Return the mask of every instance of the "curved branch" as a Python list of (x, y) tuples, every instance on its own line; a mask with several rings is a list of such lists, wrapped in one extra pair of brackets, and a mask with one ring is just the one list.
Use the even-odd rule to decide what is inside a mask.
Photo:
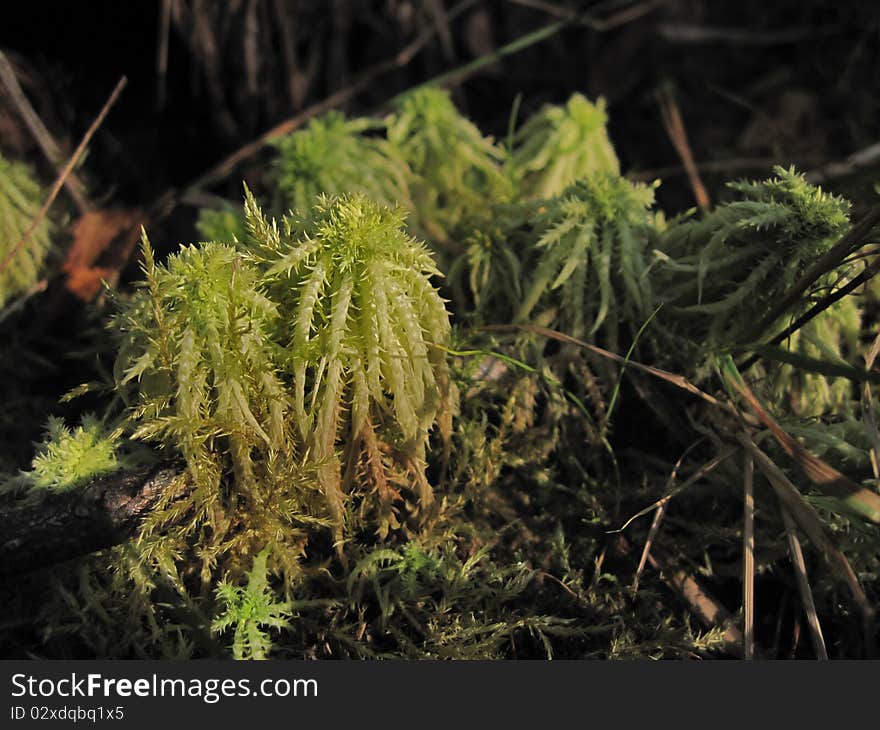
[(182, 473), (181, 466), (165, 463), (157, 466), (118, 472), (96, 479), (83, 488), (61, 493), (48, 493), (39, 501), (21, 500), (0, 506), (0, 579), (20, 575), (124, 542), (135, 535), (141, 520), (155, 505), (161, 495)]

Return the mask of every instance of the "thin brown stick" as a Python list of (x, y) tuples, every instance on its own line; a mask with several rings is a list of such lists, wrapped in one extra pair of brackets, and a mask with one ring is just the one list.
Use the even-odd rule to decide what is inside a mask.
[[(10, 99), (26, 127), (48, 161), (60, 172), (62, 153), (54, 139), (34, 109), (21, 87), (13, 68), (4, 53), (0, 50), (0, 80), (5, 88)], [(88, 201), (83, 183), (71, 172), (66, 178), (64, 184), (71, 198), (79, 210), (81, 214), (87, 212), (91, 207)]]
[(806, 173), (807, 180), (815, 184), (821, 183), (833, 178), (843, 177), (857, 173), (880, 162), (880, 141), (854, 152), (841, 162), (832, 162), (819, 169)]
[(540, 325), (528, 324), (498, 324), (484, 326), (479, 329), (486, 331), (517, 331), (531, 332), (555, 340), (582, 348), (599, 356), (625, 365), (630, 368), (644, 372), (670, 383), (683, 390), (692, 394), (718, 408), (733, 415), (740, 415), (737, 410), (728, 403), (723, 402), (695, 386), (683, 376), (638, 362), (565, 334)]
[[(634, 578), (631, 589), (634, 595), (637, 594), (641, 576), (647, 563), (651, 548), (667, 511), (668, 501), (658, 505), (651, 524)], [(702, 437), (692, 444), (683, 452), (674, 465), (667, 480), (664, 492), (670, 492), (674, 484), (683, 461), (691, 451), (703, 441)]]
[(47, 213), (68, 177), (84, 152), (88, 143), (103, 121), (127, 84), (127, 78), (122, 76), (105, 104), (83, 137), (78, 146), (54, 183), (49, 195), (34, 220), (18, 242), (0, 263), (0, 272), (4, 271), (19, 251), (23, 248)]
[(648, 559), (654, 569), (660, 571), (665, 582), (676, 591), (692, 612), (709, 628), (718, 627), (724, 628), (723, 638), (732, 651), (739, 652), (743, 644), (742, 633), (736, 626), (732, 615), (722, 604), (704, 589), (694, 577), (673, 563), (651, 555)]
[(708, 209), (710, 203), (708, 193), (701, 179), (695, 163), (682, 116), (678, 105), (670, 88), (666, 86), (657, 92), (657, 99), (660, 107), (663, 124), (666, 132), (685, 168), (698, 206), (702, 210)]
[(771, 485), (779, 498), (792, 513), (797, 522), (823, 556), (838, 578), (847, 585), (852, 595), (853, 601), (862, 614), (866, 628), (872, 625), (876, 611), (868, 599), (854, 570), (848, 559), (827, 534), (824, 522), (814, 508), (804, 497), (772, 459), (761, 450), (744, 431), (737, 434), (737, 440), (751, 453), (757, 466)]
[[(698, 171), (711, 173), (720, 172), (731, 172), (743, 170), (769, 170), (775, 165), (779, 164), (779, 160), (774, 158), (745, 158), (732, 158), (695, 162), (695, 166)], [(681, 165), (641, 170), (631, 170), (624, 176), (629, 180), (636, 182), (647, 182), (687, 174), (687, 170)]]
[(745, 660), (754, 660), (754, 550), (755, 546), (754, 535), (754, 465), (753, 458), (749, 453), (745, 453), (743, 472), (744, 513), (743, 522), (743, 612), (744, 618), (743, 641), (743, 655)]
[[(673, 560), (658, 550), (654, 550), (648, 557), (648, 562), (659, 574), (659, 578), (678, 594), (693, 614), (699, 618), (701, 622), (709, 628), (723, 628), (723, 639), (726, 649), (735, 655), (740, 655), (742, 648), (742, 635), (731, 614), (724, 605), (710, 594), (696, 579)], [(601, 571), (601, 562), (608, 546), (607, 542), (602, 551), (593, 580), (594, 586)], [(628, 553), (630, 546), (625, 537), (619, 536), (622, 552)]]
[(641, 554), (640, 559), (633, 581), (631, 589), (634, 595), (638, 593), (639, 584), (642, 574), (650, 556), (650, 551), (663, 520), (668, 509), (668, 501), (657, 507)]
[(797, 535), (794, 521), (784, 504), (780, 503), (781, 511), (785, 526), (788, 543), (802, 605), (808, 621), (811, 639), (818, 660), (827, 660), (828, 656), (821, 627), (807, 575), (803, 553)]
[(707, 476), (721, 464), (735, 453), (735, 449), (728, 449), (704, 464), (700, 467), (686, 480), (678, 487), (650, 505), (634, 514), (619, 528), (615, 530), (608, 530), (609, 533), (619, 533), (625, 530), (632, 522), (640, 517), (645, 515), (654, 510), (663, 507), (675, 496)]

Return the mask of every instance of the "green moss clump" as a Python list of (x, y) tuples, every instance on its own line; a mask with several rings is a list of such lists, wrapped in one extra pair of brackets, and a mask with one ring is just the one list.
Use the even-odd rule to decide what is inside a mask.
[(382, 122), (365, 118), (347, 120), (341, 113), (331, 112), (314, 120), (304, 129), (293, 132), (273, 143), (279, 153), (272, 166), (273, 209), (279, 215), (291, 210), (303, 215), (308, 214), (319, 194), (362, 193), (391, 208), (401, 203), (410, 209), (409, 170), (394, 148), (379, 133), (385, 130)]
[(283, 342), (292, 381), (292, 415), (300, 437), (318, 466), (319, 479), (337, 525), (337, 539), (341, 539), (345, 498), (356, 482), (366, 482), (376, 497), (374, 523), (380, 536), (402, 525), (398, 511), (406, 499), (400, 490), (413, 494), (406, 513), (426, 517), (433, 512), (433, 495), (425, 475), (425, 451), (429, 430), (436, 422), (448, 441), (454, 400), (450, 387), (444, 348), (450, 332), (449, 315), (430, 278), (440, 274), (426, 248), (405, 232), (403, 211), (387, 209), (361, 195), (320, 199), (307, 216), (285, 219), (282, 232), (265, 220), (251, 197), (247, 203), (253, 238), (264, 245), (258, 258), (274, 282), (271, 292), (280, 306)]
[(604, 100), (600, 99), (594, 105), (580, 94), (575, 93), (564, 106), (547, 106), (526, 122), (516, 134), (510, 164), (519, 195), (528, 198), (551, 198), (562, 193), (573, 183), (594, 173), (601, 172), (619, 175), (619, 162), (606, 130), (607, 118)]
[(405, 95), (396, 103), (396, 112), (388, 119), (388, 140), (407, 163), (413, 175), (411, 213), (415, 227), (423, 231), (428, 238), (441, 245), (487, 218), (491, 201), (510, 198), (512, 187), (502, 168), (505, 153), (490, 138), (484, 137), (474, 124), (460, 114), (446, 91), (426, 88)]
[(327, 516), (312, 482), (298, 459), (287, 391), (280, 374), (274, 335), (280, 318), (275, 304), (266, 297), (259, 270), (232, 246), (216, 243), (184, 248), (162, 267), (155, 262), (147, 239), (143, 246), (145, 283), (113, 321), (120, 345), (116, 365), (117, 388), (128, 403), (127, 418), (132, 438), (153, 442), (170, 456), (181, 454), (186, 461), (190, 487), (170, 491), (151, 516), (145, 530), (145, 552), (161, 562), (196, 549), (204, 582), (211, 582), (216, 563), (236, 577), (246, 570), (252, 556), (269, 544), (273, 557), (291, 577), (298, 573), (298, 557), (305, 544), (309, 527)]
[(849, 229), (849, 203), (810, 184), (793, 169), (776, 167), (776, 176), (763, 181), (730, 183), (739, 199), (720, 205), (702, 218), (671, 224), (662, 237), (660, 247), (666, 259), (660, 265), (656, 280), (666, 299), (686, 322), (688, 340), (698, 342), (702, 338), (708, 347), (722, 348), (742, 344), (756, 325), (808, 266), (832, 246)]
[(578, 181), (557, 198), (548, 201), (535, 226), (535, 245), (536, 261), (515, 321), (526, 322), (539, 302), (555, 307), (553, 326), (576, 337), (593, 336), (603, 325), (606, 330), (606, 340), (613, 349), (618, 346), (618, 327), (621, 320), (637, 326), (650, 312), (653, 299), (651, 283), (648, 277), (652, 219), (649, 210), (654, 200), (653, 187), (630, 183), (619, 176), (608, 173), (596, 173)]
[(48, 219), (44, 218), (21, 247), (17, 247), (37, 216), (43, 202), (43, 194), (40, 186), (27, 166), (9, 161), (0, 155), (0, 307), (13, 296), (24, 293), (36, 283), (51, 247), (50, 233), (51, 229)]
[(99, 476), (115, 471), (123, 465), (117, 455), (120, 433), (108, 431), (100, 420), (90, 414), (86, 414), (79, 425), (70, 430), (60, 418), (50, 417), (46, 429), (45, 439), (38, 445), (32, 464), (32, 469), (24, 474), (34, 488), (60, 492), (76, 488)]
[(444, 349), (451, 325), (444, 304), (429, 278), (438, 273), (425, 247), (404, 233), (402, 215), (360, 196), (321, 199), (309, 214), (269, 223), (250, 194), (247, 201), (248, 241), (185, 247), (162, 265), (155, 264), (149, 243), (144, 240), (145, 284), (113, 321), (119, 340), (115, 381), (128, 406), (127, 420), (132, 438), (151, 441), (170, 454), (183, 455), (192, 487), (170, 496), (151, 519), (148, 533), (156, 537), (150, 549), (158, 555), (198, 548), (203, 566), (203, 580), (210, 581), (216, 564), (236, 579), (253, 555), (270, 545), (270, 563), (294, 577), (298, 558), (314, 529), (330, 525), (340, 552), (349, 531), (368, 524), (382, 536), (401, 527), (417, 531), (435, 515), (437, 506), (425, 473), (427, 436), (435, 423), (448, 441), (454, 404)]

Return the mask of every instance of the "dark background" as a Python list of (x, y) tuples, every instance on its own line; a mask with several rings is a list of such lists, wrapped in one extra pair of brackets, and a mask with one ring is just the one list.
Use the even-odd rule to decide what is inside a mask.
[[(375, 111), (392, 95), (558, 19), (572, 6), (585, 7), (598, 22), (570, 27), (554, 37), (490, 67), (455, 87), (457, 102), (485, 131), (504, 136), (515, 97), (522, 93), (521, 119), (546, 102), (563, 102), (574, 90), (608, 99), (612, 137), (625, 170), (663, 176), (660, 204), (677, 208), (693, 204), (674, 149), (663, 130), (655, 94), (660, 83), (672, 82), (696, 162), (710, 164), (704, 176), (711, 192), (722, 181), (780, 160), (809, 170), (875, 143), (880, 135), (880, 4), (870, 1), (796, 0), (720, 2), (703, 1), (563, 3), (538, 0), (483, 0), (452, 20), (410, 63), (369, 86), (344, 108), (353, 114)], [(86, 167), (95, 192), (140, 206), (173, 186), (182, 186), (224, 156), (279, 121), (350, 83), (369, 67), (396, 54), (425, 30), (438, 25), (437, 7), (449, 14), (458, 5), (452, 0), (280, 0), (220, 0), (212, 2), (174, 0), (184, 11), (170, 29), (165, 104), (157, 100), (157, 57), (161, 0), (67, 2), (35, 0), (3, 4), (0, 46), (12, 58), (28, 92), (51, 131), (72, 148), (122, 73), (130, 84), (93, 143)], [(311, 68), (308, 88), (296, 104), (289, 93), (283, 46), (293, 48), (301, 66)], [(29, 140), (13, 140), (8, 121), (0, 130), (0, 144), (8, 153), (29, 155)], [(209, 60), (198, 39), (197, 15), (213, 36), (214, 58)], [(258, 86), (247, 87), (247, 38), (251, 38), (251, 72)], [(217, 191), (236, 196), (240, 181), (234, 177)], [(598, 26), (610, 19), (620, 25), (607, 31)]]

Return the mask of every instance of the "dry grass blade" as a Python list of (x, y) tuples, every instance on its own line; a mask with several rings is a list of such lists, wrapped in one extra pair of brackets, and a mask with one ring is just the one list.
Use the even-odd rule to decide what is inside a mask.
[(726, 381), (746, 402), (762, 424), (769, 429), (780, 446), (796, 463), (808, 479), (824, 494), (839, 499), (849, 509), (872, 522), (880, 524), (880, 495), (852, 481), (832, 466), (803, 447), (796, 439), (786, 432), (764, 407), (758, 398), (741, 377), (731, 359), (726, 357), (720, 370)]
[[(633, 595), (637, 594), (640, 580), (649, 556), (650, 551), (668, 507), (668, 501), (657, 507), (653, 520), (640, 557), (640, 561), (633, 580), (632, 589)], [(664, 491), (671, 491), (677, 477), (678, 471), (687, 455), (705, 440), (701, 438), (689, 446), (678, 459), (670, 473)]]
[(821, 517), (812, 505), (808, 502), (777, 465), (763, 452), (757, 446), (747, 434), (743, 432), (737, 434), (737, 440), (754, 458), (755, 463), (771, 485), (779, 498), (791, 514), (795, 521), (821, 553), (837, 577), (848, 586), (854, 600), (866, 623), (872, 622), (875, 613), (849, 561), (828, 535)]
[(822, 299), (791, 324), (771, 339), (768, 344), (777, 346), (817, 316), (837, 302), (863, 286), (880, 272), (880, 258), (877, 258), (865, 267), (863, 271), (846, 284)]
[[(56, 142), (34, 109), (21, 87), (14, 70), (4, 53), (0, 50), (0, 80), (23, 122), (48, 161), (61, 171), (60, 165), (62, 158), (62, 153)], [(81, 214), (90, 209), (83, 184), (74, 174), (70, 173), (66, 176), (64, 184)]]
[(0, 272), (4, 271), (18, 253), (26, 244), (40, 223), (45, 217), (68, 177), (85, 151), (87, 145), (91, 138), (103, 122), (110, 109), (115, 103), (127, 83), (127, 78), (122, 76), (98, 115), (83, 137), (75, 151), (62, 170), (54, 183), (49, 195), (37, 215), (16, 245), (12, 247), (7, 255), (0, 263)]
[(691, 476), (675, 489), (663, 497), (647, 507), (634, 514), (619, 528), (615, 530), (610, 530), (608, 534), (622, 532), (634, 521), (640, 517), (645, 515), (654, 510), (663, 507), (675, 496), (702, 479), (717, 468), (720, 464), (735, 453), (735, 449), (730, 449), (715, 457), (696, 470)]
[(812, 593), (807, 576), (803, 553), (796, 532), (796, 527), (793, 519), (785, 506), (781, 504), (781, 511), (786, 530), (786, 534), (799, 592), (810, 630), (811, 640), (818, 659), (827, 660), (828, 656)]
[(638, 592), (640, 579), (650, 555), (650, 551), (668, 507), (668, 502), (665, 502), (657, 507), (653, 520), (640, 557), (640, 561), (635, 574), (631, 588), (634, 595)]
[(707, 210), (710, 204), (708, 193), (701, 179), (695, 163), (680, 110), (671, 89), (667, 86), (658, 91), (657, 97), (665, 130), (677, 153), (688, 176), (697, 204), (701, 210)]
[(743, 640), (741, 631), (736, 627), (733, 616), (719, 601), (712, 596), (687, 572), (669, 561), (650, 555), (648, 559), (654, 569), (662, 572), (663, 580), (676, 592), (706, 627), (725, 627), (723, 637), (730, 650), (738, 654), (741, 650)]
[(575, 345), (601, 357), (617, 362), (627, 367), (647, 373), (655, 377), (670, 383), (683, 390), (692, 394), (718, 408), (733, 415), (739, 415), (735, 408), (700, 389), (681, 375), (667, 371), (631, 360), (623, 356), (549, 328), (532, 324), (497, 324), (481, 327), (485, 331), (524, 331), (533, 333), (568, 344)]
[[(870, 451), (870, 458), (875, 479), (880, 478), (880, 433), (878, 429), (870, 385), (867, 381), (863, 384), (861, 397), (862, 417), (871, 446)], [(877, 357), (880, 353), (880, 333), (879, 331), (865, 357), (867, 371), (872, 371)]]
[(744, 458), (743, 475), (744, 508), (743, 529), (743, 612), (744, 618), (743, 641), (743, 651), (744, 659), (749, 660), (754, 659), (754, 576), (755, 572), (754, 553), (755, 544), (754, 535), (754, 461), (750, 454), (746, 453)]
[(759, 321), (744, 340), (748, 342), (756, 341), (794, 305), (802, 299), (804, 294), (823, 276), (836, 268), (856, 250), (864, 244), (880, 222), (880, 205), (876, 205), (864, 216), (861, 221), (839, 240), (834, 246), (821, 256), (809, 267), (763, 319)]

